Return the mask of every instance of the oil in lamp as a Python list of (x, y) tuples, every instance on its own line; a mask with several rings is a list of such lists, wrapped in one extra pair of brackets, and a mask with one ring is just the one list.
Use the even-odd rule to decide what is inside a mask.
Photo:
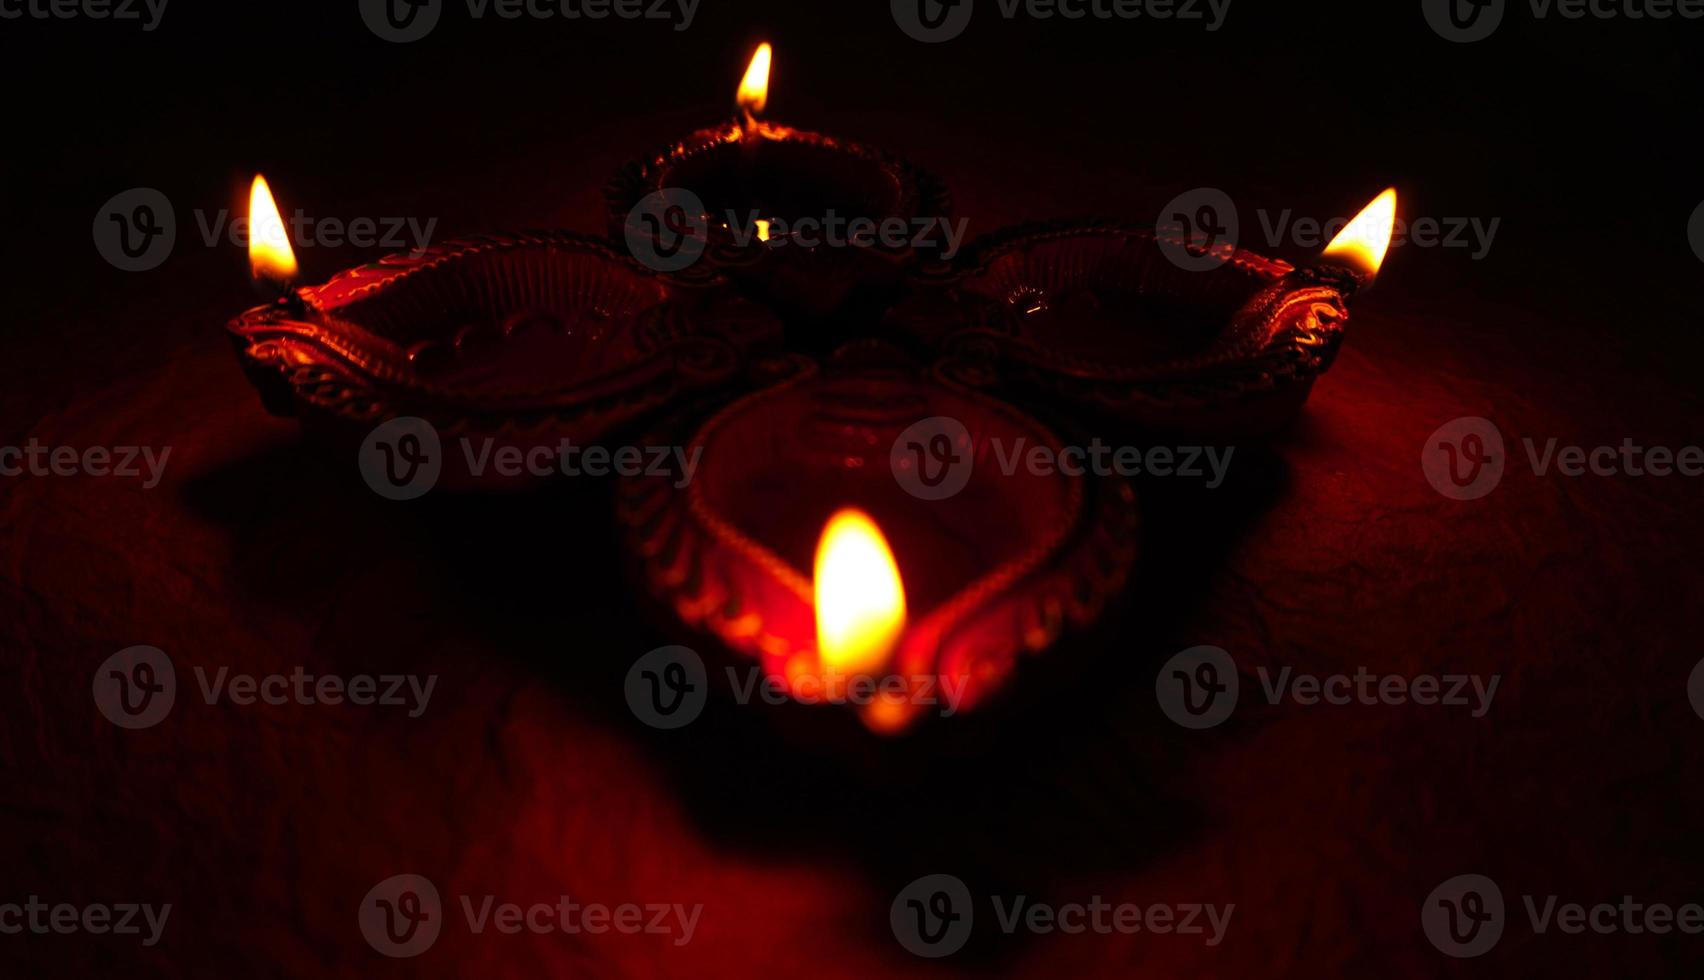
[(824, 242), (805, 244), (788, 234), (770, 234), (770, 228), (791, 229), (800, 221), (903, 220), (909, 228), (916, 217), (948, 217), (952, 205), (940, 180), (876, 148), (767, 120), (773, 50), (766, 42), (757, 48), (737, 89), (735, 118), (721, 125), (700, 130), (619, 170), (604, 189), (612, 238), (624, 240), (636, 207), (658, 192), (687, 191), (702, 203), (709, 242), (704, 258), (754, 295), (789, 314), (813, 319), (888, 299), (907, 267), (921, 258), (912, 247), (889, 249), (878, 243), (848, 247)]

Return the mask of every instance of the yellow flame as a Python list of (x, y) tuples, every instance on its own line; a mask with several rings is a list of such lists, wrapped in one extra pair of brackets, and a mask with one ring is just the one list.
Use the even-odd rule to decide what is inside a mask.
[(1362, 275), (1370, 277), (1377, 273), (1383, 262), (1393, 233), (1396, 214), (1397, 196), (1395, 188), (1387, 188), (1362, 210), (1326, 247), (1323, 257), (1335, 264), (1346, 265)]
[(738, 106), (748, 116), (754, 118), (762, 114), (767, 102), (772, 49), (769, 43), (765, 42), (760, 44), (752, 57), (738, 90), (736, 100)]
[(765, 242), (769, 241), (771, 232), (771, 222), (767, 219), (756, 219), (757, 236), (759, 240)]
[(286, 286), (296, 278), (298, 268), (283, 220), (264, 177), (256, 174), (251, 189), (249, 212), (249, 255), (252, 273), (255, 278)]
[(818, 649), (823, 666), (829, 673), (868, 674), (882, 671), (906, 623), (906, 605), (900, 573), (885, 538), (868, 514), (847, 507), (835, 513), (826, 524), (816, 552), (814, 580)]

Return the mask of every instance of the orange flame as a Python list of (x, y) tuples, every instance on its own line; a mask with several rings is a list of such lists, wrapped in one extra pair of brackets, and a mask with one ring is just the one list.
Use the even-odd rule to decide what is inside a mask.
[(769, 43), (765, 42), (760, 44), (753, 55), (738, 89), (736, 100), (738, 107), (747, 118), (754, 120), (763, 113), (767, 102), (772, 49)]
[(882, 671), (906, 623), (906, 605), (900, 573), (884, 535), (867, 514), (847, 507), (835, 513), (826, 524), (816, 552), (814, 578), (815, 604), (819, 655), (826, 672), (833, 674), (870, 674)]
[(1377, 273), (1382, 264), (1392, 237), (1396, 215), (1397, 195), (1394, 188), (1387, 188), (1362, 210), (1326, 247), (1322, 257), (1330, 263), (1346, 266), (1369, 279)]
[(249, 212), (249, 254), (252, 275), (257, 279), (285, 287), (296, 278), (298, 267), (283, 220), (264, 177), (256, 174), (251, 189)]

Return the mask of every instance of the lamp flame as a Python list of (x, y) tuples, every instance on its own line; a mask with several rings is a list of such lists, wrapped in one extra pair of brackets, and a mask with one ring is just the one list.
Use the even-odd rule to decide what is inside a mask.
[(1377, 273), (1382, 264), (1392, 237), (1396, 215), (1397, 195), (1394, 188), (1387, 188), (1362, 210), (1326, 247), (1322, 257), (1329, 263), (1346, 266), (1362, 276), (1370, 278)]
[(748, 121), (753, 121), (764, 112), (767, 101), (772, 53), (771, 45), (765, 41), (759, 45), (752, 57), (737, 92), (736, 101), (739, 108)]
[(284, 223), (265, 178), (256, 174), (251, 189), (249, 212), (249, 255), (252, 275), (257, 280), (285, 288), (296, 278), (298, 268)]
[(900, 573), (884, 535), (869, 516), (857, 509), (845, 508), (835, 513), (826, 524), (815, 556), (814, 583), (818, 652), (825, 670), (831, 674), (870, 674), (882, 670), (906, 624), (906, 605)]

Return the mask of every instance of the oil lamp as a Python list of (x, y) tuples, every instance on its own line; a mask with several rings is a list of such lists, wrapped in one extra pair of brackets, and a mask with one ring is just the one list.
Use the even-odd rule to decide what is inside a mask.
[[(339, 274), (321, 285), (293, 288), (297, 266), (267, 182), (257, 177), (251, 191), (250, 263), (255, 282), (278, 300), (240, 315), (228, 327), (240, 360), (270, 411), (301, 418), (308, 428), (341, 444), (356, 445), (378, 423), (391, 417), (421, 416), (442, 433), (491, 437), (493, 449), (596, 443), (612, 429), (733, 379), (748, 350), (778, 339), (781, 326), (768, 312), (743, 299), (720, 277), (677, 279), (644, 268), (598, 239), (556, 231), (444, 242), (420, 252), (391, 256)], [(440, 482), (447, 486), (487, 484), (499, 478), (473, 471), (465, 453), (447, 452)]]
[(889, 326), (942, 353), (941, 371), (958, 381), (1010, 395), (1057, 403), (1110, 432), (1133, 430), (1226, 439), (1263, 435), (1283, 425), (1301, 408), (1318, 376), (1329, 367), (1341, 342), (1350, 298), (1369, 284), (1381, 265), (1395, 220), (1396, 194), (1387, 189), (1343, 229), (1314, 265), (1299, 268), (1221, 243), (1224, 261), (1207, 271), (1184, 269), (1168, 259), (1162, 246), (1188, 246), (1189, 240), (1173, 232), (1117, 223), (1067, 222), (1009, 230), (976, 244), (955, 278), (938, 287), (921, 288), (889, 314)]
[[(1121, 587), (1135, 558), (1137, 521), (1131, 489), (1119, 479), (1001, 469), (999, 447), (1062, 447), (1051, 430), (1013, 406), (921, 374), (890, 353), (847, 348), (821, 368), (805, 361), (785, 380), (733, 402), (708, 420), (656, 438), (677, 439), (702, 450), (696, 476), (683, 492), (669, 473), (624, 480), (617, 509), (644, 582), (686, 625), (710, 634), (721, 648), (755, 663), (768, 678), (803, 700), (862, 681), (880, 694), (854, 706), (868, 728), (887, 734), (909, 728), (937, 709), (930, 697), (950, 686), (969, 710), (995, 698), (1026, 655), (1039, 654), (1097, 620), (1106, 601)], [(895, 450), (921, 422), (946, 417), (963, 425), (963, 438), (946, 448), (965, 479), (961, 490), (941, 500), (913, 495), (895, 476)]]
[(919, 259), (915, 249), (888, 247), (879, 242), (851, 245), (791, 233), (797, 227), (834, 222), (843, 227), (856, 219), (904, 222), (908, 228), (920, 217), (947, 218), (952, 205), (941, 181), (876, 148), (766, 120), (773, 50), (766, 42), (757, 48), (737, 89), (735, 118), (724, 124), (700, 130), (619, 170), (604, 189), (612, 237), (624, 241), (640, 204), (657, 193), (688, 192), (701, 204), (708, 237), (705, 259), (763, 301), (797, 316), (816, 318), (889, 298), (907, 266)]

